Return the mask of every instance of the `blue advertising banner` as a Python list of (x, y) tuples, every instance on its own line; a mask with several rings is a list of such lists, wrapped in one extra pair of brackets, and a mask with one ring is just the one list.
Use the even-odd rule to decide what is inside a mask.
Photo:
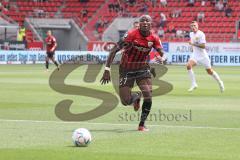
[[(4, 50), (0, 51), (0, 64), (27, 64), (44, 63), (46, 54), (45, 51), (7, 51)], [(105, 52), (81, 51), (56, 51), (55, 55), (55, 59), (60, 62), (63, 63), (67, 61), (78, 60), (84, 62), (89, 62), (98, 59), (104, 61), (107, 59), (108, 53), (109, 52)]]
[[(240, 45), (237, 43), (208, 43), (206, 49), (209, 55), (211, 61), (213, 65), (226, 66), (240, 66)], [(45, 51), (22, 51), (0, 50), (0, 64), (24, 64), (45, 63)], [(77, 60), (83, 62), (90, 62), (98, 60), (102, 61), (106, 60), (109, 53), (105, 51), (56, 51), (55, 58), (59, 62), (63, 63), (67, 61)], [(162, 43), (163, 47), (168, 59), (168, 64), (176, 64), (185, 65), (192, 54), (191, 50), (191, 46), (187, 43)]]
[[(240, 66), (240, 45), (237, 43), (208, 43), (206, 46), (206, 50), (213, 65), (224, 66)], [(187, 43), (169, 43), (169, 52), (167, 53), (168, 61), (169, 63), (176, 64), (186, 64), (192, 53), (192, 51), (191, 46)]]

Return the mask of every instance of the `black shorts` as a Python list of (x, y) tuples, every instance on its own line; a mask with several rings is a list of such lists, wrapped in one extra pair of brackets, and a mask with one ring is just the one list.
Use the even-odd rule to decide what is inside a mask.
[(151, 78), (150, 68), (146, 68), (134, 71), (129, 71), (125, 70), (120, 67), (119, 70), (119, 88), (127, 86), (131, 88), (133, 88), (135, 81), (136, 81), (137, 84), (140, 80), (147, 78)]
[(55, 54), (55, 52), (48, 52), (46, 53), (48, 58), (53, 58), (53, 57)]

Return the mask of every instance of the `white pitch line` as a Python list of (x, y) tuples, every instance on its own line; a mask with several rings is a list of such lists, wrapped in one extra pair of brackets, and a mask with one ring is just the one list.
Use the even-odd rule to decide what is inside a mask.
[[(18, 122), (23, 123), (21, 122), (32, 123), (47, 123), (64, 124), (77, 124), (79, 123), (93, 125), (103, 125), (120, 126), (135, 126), (138, 124), (131, 124), (133, 123), (128, 124), (122, 123), (106, 123), (88, 122), (78, 122), (68, 121), (70, 122), (64, 121), (48, 121), (30, 120), (22, 120), (4, 119), (0, 119), (0, 122)], [(173, 128), (177, 128), (194, 129), (205, 129), (222, 130), (233, 130), (240, 131), (240, 128), (228, 128), (222, 127), (204, 126), (194, 126), (178, 125), (180, 126), (174, 125), (164, 125), (158, 124), (160, 125), (155, 124), (157, 125), (149, 125), (147, 126), (156, 127), (160, 127)]]

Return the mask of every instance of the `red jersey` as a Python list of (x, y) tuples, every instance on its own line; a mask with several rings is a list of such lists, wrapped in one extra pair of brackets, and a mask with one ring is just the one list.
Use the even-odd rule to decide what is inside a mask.
[(130, 43), (130, 47), (128, 47), (123, 51), (122, 56), (121, 63), (120, 63), (122, 68), (129, 70), (135, 70), (140, 69), (145, 67), (147, 63), (148, 56), (152, 48), (159, 49), (157, 48), (162, 48), (162, 46), (160, 38), (156, 35), (151, 32), (151, 33), (149, 36), (145, 37), (141, 35), (139, 29), (134, 29), (125, 34), (124, 37), (124, 42), (126, 42)]
[(47, 52), (54, 52), (57, 44), (56, 42), (56, 38), (53, 36), (47, 36), (45, 40), (46, 44)]

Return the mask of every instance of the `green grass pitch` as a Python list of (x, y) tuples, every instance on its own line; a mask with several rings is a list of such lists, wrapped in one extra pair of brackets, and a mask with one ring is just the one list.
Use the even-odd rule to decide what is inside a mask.
[[(239, 150), (240, 142), (240, 67), (214, 67), (225, 83), (225, 92), (221, 95), (217, 83), (209, 76), (208, 76), (203, 68), (199, 66), (195, 68), (196, 77), (198, 82), (199, 88), (192, 93), (187, 92), (190, 83), (184, 66), (168, 66), (168, 72), (161, 79), (173, 84), (174, 88), (171, 92), (166, 95), (153, 98), (152, 114), (159, 114), (159, 112), (168, 115), (185, 115), (186, 117), (179, 120), (153, 118), (146, 122), (151, 132), (143, 133), (136, 131), (138, 122), (137, 115), (131, 107), (125, 107), (120, 104), (111, 112), (99, 118), (85, 122), (72, 122), (68, 123), (61, 121), (55, 116), (54, 109), (55, 105), (60, 101), (67, 98), (74, 100), (71, 111), (75, 113), (87, 111), (97, 106), (102, 101), (91, 98), (71, 95), (64, 95), (56, 92), (51, 89), (48, 84), (48, 80), (51, 73), (44, 73), (44, 65), (0, 65), (0, 160), (71, 160), (75, 159), (90, 160), (120, 160), (124, 159), (139, 160), (225, 160), (235, 160), (240, 159), (240, 154)], [(73, 72), (66, 81), (66, 83), (88, 87), (111, 92), (114, 92), (111, 85), (101, 86), (99, 82), (101, 75), (100, 73), (95, 83), (85, 83), (82, 78), (87, 68), (84, 65)], [(92, 142), (88, 147), (80, 148), (74, 147), (72, 143), (71, 136), (73, 130), (81, 127), (89, 129), (93, 138)], [(53, 71), (53, 64), (51, 68)]]

